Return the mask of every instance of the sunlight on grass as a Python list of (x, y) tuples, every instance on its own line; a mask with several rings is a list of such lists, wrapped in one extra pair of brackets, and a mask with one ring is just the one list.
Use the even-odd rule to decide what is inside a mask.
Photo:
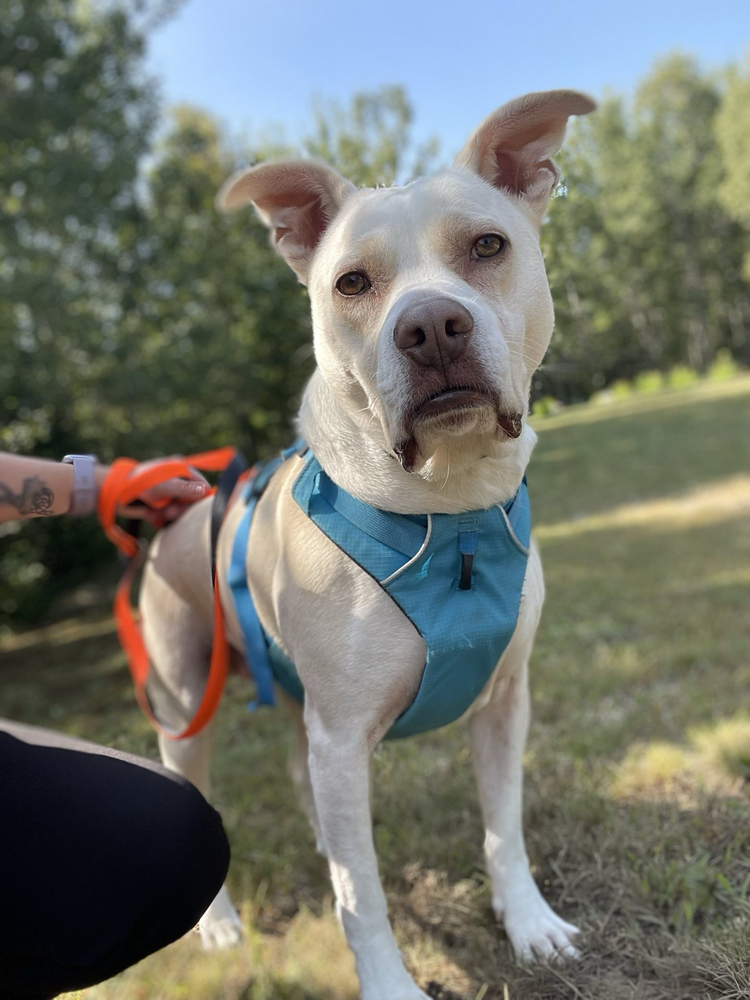
[(691, 758), (688, 750), (675, 744), (657, 741), (649, 744), (635, 744), (630, 750), (618, 771), (612, 786), (612, 792), (617, 797), (642, 795), (647, 797), (664, 794), (679, 776), (688, 773)]
[(536, 429), (542, 428), (547, 429), (594, 423), (650, 412), (657, 413), (674, 408), (687, 407), (694, 403), (735, 397), (750, 393), (750, 373), (744, 373), (722, 382), (703, 381), (682, 389), (676, 389), (655, 394), (635, 395), (600, 405), (582, 404), (569, 407), (557, 415), (534, 419), (532, 423)]
[(699, 487), (682, 496), (665, 498), (653, 501), (624, 505), (605, 513), (559, 523), (543, 525), (535, 529), (535, 535), (541, 540), (575, 536), (592, 532), (600, 532), (620, 528), (652, 528), (657, 527), (661, 530), (680, 532), (692, 526), (721, 523), (726, 520), (750, 515), (750, 475), (739, 475), (709, 485)]
[(714, 766), (723, 770), (730, 775), (750, 782), (750, 717), (744, 715), (722, 721), (711, 727), (703, 727), (690, 733), (690, 739), (701, 755)]
[(38, 629), (29, 630), (21, 634), (0, 636), (0, 652), (11, 652), (36, 646), (42, 643), (52, 646), (58, 646), (80, 641), (86, 638), (96, 637), (114, 634), (117, 629), (111, 615), (107, 615), (101, 619), (83, 623), (75, 619), (68, 620)]
[(691, 791), (709, 790), (713, 792), (741, 793), (743, 784), (750, 779), (750, 717), (743, 714), (688, 731), (686, 743), (680, 744), (658, 741), (634, 744), (617, 770), (611, 789), (616, 797), (630, 796), (651, 798), (655, 795), (676, 794), (683, 799)]

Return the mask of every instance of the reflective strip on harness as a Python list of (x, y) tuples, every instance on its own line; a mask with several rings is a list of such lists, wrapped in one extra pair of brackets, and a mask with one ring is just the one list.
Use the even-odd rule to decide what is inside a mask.
[(370, 537), (409, 558), (413, 557), (420, 549), (425, 539), (425, 528), (418, 524), (408, 520), (404, 516), (383, 511), (361, 501), (338, 487), (328, 476), (320, 475), (316, 478), (315, 488), (339, 514)]

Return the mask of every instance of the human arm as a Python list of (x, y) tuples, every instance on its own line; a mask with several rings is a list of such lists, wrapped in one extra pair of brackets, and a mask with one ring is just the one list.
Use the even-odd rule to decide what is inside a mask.
[[(0, 522), (63, 514), (70, 512), (74, 480), (74, 466), (45, 459), (28, 457), (0, 452)], [(198, 473), (194, 473), (194, 480), (172, 479), (147, 491), (139, 498), (147, 505), (152, 501), (167, 498), (175, 501), (157, 512), (161, 519), (171, 520), (179, 513), (182, 505), (202, 498), (208, 491), (208, 485)], [(128, 507), (122, 511), (128, 516), (149, 518), (156, 513), (146, 505), (145, 507)], [(109, 472), (109, 466), (96, 464), (94, 476), (98, 490)], [(150, 463), (143, 463), (136, 471), (146, 468)]]

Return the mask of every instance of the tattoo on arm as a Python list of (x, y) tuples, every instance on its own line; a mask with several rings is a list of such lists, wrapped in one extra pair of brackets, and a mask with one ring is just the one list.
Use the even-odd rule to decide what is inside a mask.
[(54, 494), (40, 477), (35, 476), (24, 479), (21, 493), (15, 493), (6, 483), (0, 482), (0, 505), (7, 505), (15, 507), (21, 515), (33, 514), (43, 516), (51, 514), (54, 501)]

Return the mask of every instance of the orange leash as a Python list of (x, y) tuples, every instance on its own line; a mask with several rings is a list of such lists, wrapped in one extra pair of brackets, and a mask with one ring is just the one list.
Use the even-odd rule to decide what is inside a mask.
[[(142, 563), (145, 550), (134, 537), (121, 528), (115, 521), (118, 507), (129, 505), (145, 491), (172, 478), (191, 478), (190, 467), (204, 471), (223, 471), (237, 454), (234, 448), (226, 447), (178, 459), (166, 459), (135, 475), (133, 471), (138, 464), (134, 459), (122, 458), (115, 460), (102, 486), (98, 501), (99, 520), (107, 536), (130, 561), (117, 588), (113, 610), (119, 639), (125, 652), (139, 705), (154, 727), (169, 740), (183, 739), (199, 733), (215, 714), (222, 696), (228, 671), (229, 647), (226, 636), (217, 579), (214, 583), (213, 644), (208, 678), (202, 699), (194, 717), (182, 732), (176, 733), (167, 730), (160, 724), (151, 707), (146, 690), (150, 664), (140, 625), (133, 613), (130, 597), (133, 580)], [(167, 499), (152, 505), (158, 507), (165, 506), (171, 501)]]

